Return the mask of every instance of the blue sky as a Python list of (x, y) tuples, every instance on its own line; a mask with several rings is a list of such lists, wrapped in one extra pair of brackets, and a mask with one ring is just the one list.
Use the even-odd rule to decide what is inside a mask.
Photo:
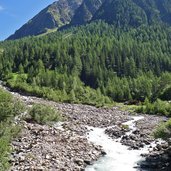
[(2, 40), (6, 39), (9, 35), (13, 34), (13, 33), (30, 19), (44, 8), (55, 1), (56, 0), (0, 0), (0, 40)]

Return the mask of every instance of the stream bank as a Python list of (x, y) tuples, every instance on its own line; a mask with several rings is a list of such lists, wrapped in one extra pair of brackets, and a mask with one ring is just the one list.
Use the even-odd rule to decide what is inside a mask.
[[(136, 126), (136, 130), (131, 130), (131, 134), (127, 134), (130, 130), (122, 124), (128, 121), (132, 123), (132, 114), (126, 111), (121, 111), (119, 107), (107, 108), (97, 108), (93, 106), (77, 104), (58, 103), (34, 97), (21, 95), (17, 93), (11, 92), (15, 98), (18, 98), (28, 106), (38, 103), (49, 105), (60, 111), (67, 120), (58, 127), (57, 125), (50, 126), (44, 125), (45, 126), (26, 122), (21, 119), (19, 122), (24, 128), (21, 133), (19, 138), (18, 138), (12, 142), (13, 151), (10, 162), (12, 166), (11, 170), (52, 170), (80, 171), (91, 167), (85, 167), (88, 165), (95, 164), (94, 161), (100, 162), (104, 160), (106, 164), (100, 167), (99, 171), (103, 170), (112, 164), (112, 167), (118, 168), (120, 171), (124, 170), (121, 165), (126, 166), (122, 162), (121, 158), (127, 157), (130, 164), (128, 168), (133, 170), (141, 170), (136, 163), (143, 158), (139, 155), (144, 152), (140, 149), (154, 141), (151, 134), (156, 127), (160, 122), (166, 119), (162, 117), (145, 115), (139, 120), (134, 121), (133, 127)], [(114, 148), (118, 150), (115, 155), (121, 155), (120, 160), (112, 160), (112, 163), (108, 163), (108, 155), (113, 154), (110, 150), (106, 148), (104, 144), (94, 142), (90, 138), (92, 134), (95, 138), (94, 132), (103, 138), (98, 140), (104, 142), (108, 141), (109, 149)], [(143, 167), (149, 167), (145, 162)], [(86, 129), (91, 127), (93, 131)], [(152, 146), (149, 150), (153, 150)], [(89, 134), (89, 139), (86, 135)], [(120, 166), (115, 165), (120, 163)], [(124, 139), (124, 141), (118, 141)], [(127, 153), (123, 153), (124, 150)], [(144, 136), (139, 136), (140, 134)], [(137, 145), (141, 144), (141, 146)]]
[[(87, 137), (90, 141), (97, 145), (101, 145), (107, 154), (99, 159), (99, 160), (93, 163), (93, 165), (87, 167), (85, 171), (126, 171), (124, 170), (133, 171), (161, 171), (161, 170), (165, 171), (169, 171), (168, 166), (169, 161), (169, 157), (165, 155), (165, 156), (160, 155), (161, 152), (164, 152), (164, 149), (169, 148), (168, 144), (164, 141), (159, 140), (155, 140), (147, 134), (146, 135), (143, 129), (141, 131), (137, 128), (138, 122), (140, 125), (145, 118), (141, 116), (133, 116), (131, 120), (123, 124), (127, 129), (124, 127), (115, 126), (107, 128), (108, 129), (89, 127), (90, 131), (91, 130)], [(146, 136), (140, 136), (144, 134)], [(154, 153), (156, 151), (159, 153)], [(124, 144), (123, 142), (124, 139)]]
[[(92, 165), (87, 167), (86, 170), (87, 171), (119, 171), (123, 170), (122, 171), (126, 170), (133, 171), (137, 170), (137, 162), (141, 160), (142, 159), (141, 154), (146, 152), (149, 151), (145, 148), (141, 150), (129, 150), (126, 146), (121, 144), (120, 142), (120, 138), (113, 140), (106, 135), (108, 134), (105, 134), (105, 129), (99, 128), (89, 128), (92, 130), (88, 136), (88, 139), (95, 144), (100, 145), (101, 145), (106, 152), (107, 154), (103, 157), (102, 157), (96, 162)], [(125, 124), (129, 126), (130, 129), (128, 133), (127, 131), (127, 134), (131, 134), (136, 128), (134, 124), (136, 120), (142, 119), (143, 117), (139, 116), (141, 117), (133, 117), (133, 120), (126, 122)]]

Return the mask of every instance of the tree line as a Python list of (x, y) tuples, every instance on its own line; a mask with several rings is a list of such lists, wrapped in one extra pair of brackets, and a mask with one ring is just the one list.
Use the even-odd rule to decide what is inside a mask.
[(20, 89), (24, 91), (58, 101), (73, 102), (91, 104), (96, 104), (100, 102), (103, 104), (115, 101), (125, 101), (133, 99), (144, 101), (147, 97), (152, 100), (159, 98), (170, 100), (167, 96), (168, 92), (171, 88), (170, 80), (171, 76), (170, 72), (171, 68), (171, 31), (170, 27), (164, 27), (160, 25), (142, 26), (136, 29), (132, 28), (119, 29), (113, 25), (106, 24), (105, 22), (99, 21), (84, 26), (69, 28), (71, 29), (56, 32), (42, 37), (29, 37), (18, 40), (1, 42), (0, 47), (3, 51), (0, 55), (0, 77), (5, 80), (12, 88)]

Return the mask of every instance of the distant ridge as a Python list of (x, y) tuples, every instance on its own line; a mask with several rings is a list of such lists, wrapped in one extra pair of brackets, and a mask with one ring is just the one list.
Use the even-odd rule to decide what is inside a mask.
[(71, 19), (72, 18), (74, 14), (76, 9), (81, 5), (82, 1), (83, 0), (59, 0), (50, 5), (44, 9), (34, 17), (25, 24), (12, 35), (7, 39), (16, 39), (21, 38), (26, 36), (30, 36), (37, 35), (44, 33), (49, 29), (59, 28), (60, 27), (69, 23), (70, 23)]
[(164, 24), (171, 25), (171, 0), (60, 0), (55, 2), (44, 9), (34, 17), (27, 23), (25, 24), (11, 36), (7, 39), (18, 39), (27, 36), (40, 35), (38, 34), (46, 33), (48, 29), (59, 28), (68, 24), (71, 25), (79, 25), (96, 20), (103, 20), (110, 24), (114, 24), (118, 26), (139, 27), (140, 25), (155, 24)]

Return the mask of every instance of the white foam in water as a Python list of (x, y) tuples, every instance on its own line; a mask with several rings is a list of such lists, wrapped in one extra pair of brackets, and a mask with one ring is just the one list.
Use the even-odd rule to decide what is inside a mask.
[[(88, 127), (93, 130), (91, 131), (90, 132), (88, 136), (89, 141), (93, 142), (94, 144), (102, 146), (104, 150), (104, 151), (108, 154), (103, 157), (102, 157), (96, 162), (92, 165), (88, 166), (85, 170), (86, 171), (135, 171), (138, 169), (134, 167), (137, 166), (137, 162), (143, 159), (142, 158), (140, 155), (140, 154), (148, 152), (147, 148), (146, 148), (139, 150), (128, 150), (128, 147), (123, 145), (119, 142), (112, 140), (109, 136), (104, 133), (105, 129), (101, 128)], [(143, 117), (133, 117), (133, 120), (129, 121), (125, 123), (124, 124), (129, 126), (132, 130), (131, 131), (135, 129), (135, 124), (134, 122), (138, 120), (143, 119)]]

